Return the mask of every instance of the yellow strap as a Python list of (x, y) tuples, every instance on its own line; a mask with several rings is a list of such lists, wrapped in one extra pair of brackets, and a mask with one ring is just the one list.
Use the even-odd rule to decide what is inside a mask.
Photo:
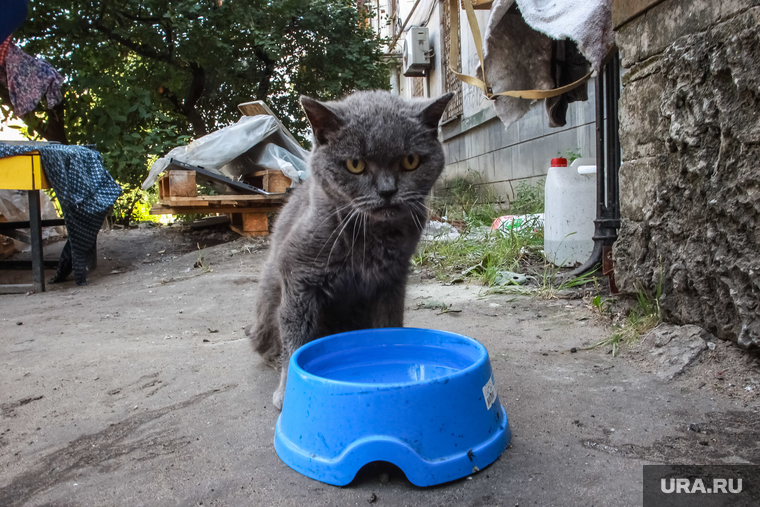
[(492, 100), (499, 96), (507, 96), (524, 99), (539, 99), (553, 97), (563, 94), (585, 83), (592, 76), (591, 71), (582, 78), (570, 84), (550, 90), (529, 90), (507, 91), (494, 94), (488, 82), (485, 68), (481, 34), (475, 13), (470, 0), (462, 0), (464, 5), (480, 62), (483, 80), (457, 72), (456, 67), (460, 51), (459, 36), (459, 9), (458, 0), (450, 0), (450, 50), (449, 65), (450, 69), (461, 81), (481, 89), (488, 99)]

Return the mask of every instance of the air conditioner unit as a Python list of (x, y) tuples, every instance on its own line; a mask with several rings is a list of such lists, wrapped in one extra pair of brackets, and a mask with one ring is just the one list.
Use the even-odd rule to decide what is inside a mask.
[(412, 27), (408, 32), (404, 40), (403, 51), (403, 74), (407, 77), (420, 77), (425, 75), (425, 70), (430, 68), (431, 63), (430, 58), (430, 45), (428, 31), (428, 27)]

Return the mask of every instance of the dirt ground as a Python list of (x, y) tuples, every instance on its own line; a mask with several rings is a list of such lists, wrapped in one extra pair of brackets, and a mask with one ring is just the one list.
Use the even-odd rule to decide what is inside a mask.
[[(339, 488), (313, 481), (289, 469), (277, 458), (272, 443), (277, 413), (270, 401), (279, 377), (255, 356), (244, 336), (268, 243), (265, 239), (239, 238), (223, 229), (191, 231), (177, 227), (105, 231), (99, 236), (99, 265), (85, 288), (68, 281), (37, 295), (0, 295), (0, 506), (310, 505), (471, 506), (579, 505), (626, 506), (642, 504), (642, 465), (662, 463), (697, 464), (760, 463), (760, 371), (756, 357), (721, 341), (676, 379), (667, 383), (657, 378), (646, 345), (625, 350), (616, 359), (605, 349), (581, 350), (611, 334), (610, 324), (581, 299), (540, 301), (526, 296), (481, 295), (480, 286), (444, 286), (417, 273), (408, 287), (406, 325), (455, 331), (476, 338), (488, 348), (501, 401), (507, 412), (513, 435), (512, 444), (494, 464), (465, 479), (430, 488), (415, 488), (398, 469), (381, 465), (367, 466), (350, 486)], [(29, 273), (0, 273), (0, 283), (17, 282)], [(462, 311), (445, 313), (428, 308), (432, 300)], [(63, 243), (46, 245), (46, 258), (55, 259)]]

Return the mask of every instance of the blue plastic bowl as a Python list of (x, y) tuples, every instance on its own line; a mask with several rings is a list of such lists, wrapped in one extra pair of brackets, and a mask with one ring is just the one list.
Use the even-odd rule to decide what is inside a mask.
[(341, 333), (313, 341), (298, 349), (291, 358), (283, 407), (275, 432), (275, 449), (282, 461), (295, 470), (313, 479), (335, 485), (349, 484), (361, 468), (370, 462), (383, 461), (397, 465), (416, 486), (431, 486), (464, 477), (485, 467), (497, 459), (511, 439), (507, 416), (498, 399), (487, 351), (479, 342), (461, 335), (441, 331), (407, 328), (386, 328)]

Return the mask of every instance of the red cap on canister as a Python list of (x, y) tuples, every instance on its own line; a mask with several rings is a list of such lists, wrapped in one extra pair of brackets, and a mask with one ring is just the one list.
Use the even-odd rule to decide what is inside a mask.
[(567, 159), (565, 158), (555, 158), (551, 159), (551, 167), (567, 167)]

